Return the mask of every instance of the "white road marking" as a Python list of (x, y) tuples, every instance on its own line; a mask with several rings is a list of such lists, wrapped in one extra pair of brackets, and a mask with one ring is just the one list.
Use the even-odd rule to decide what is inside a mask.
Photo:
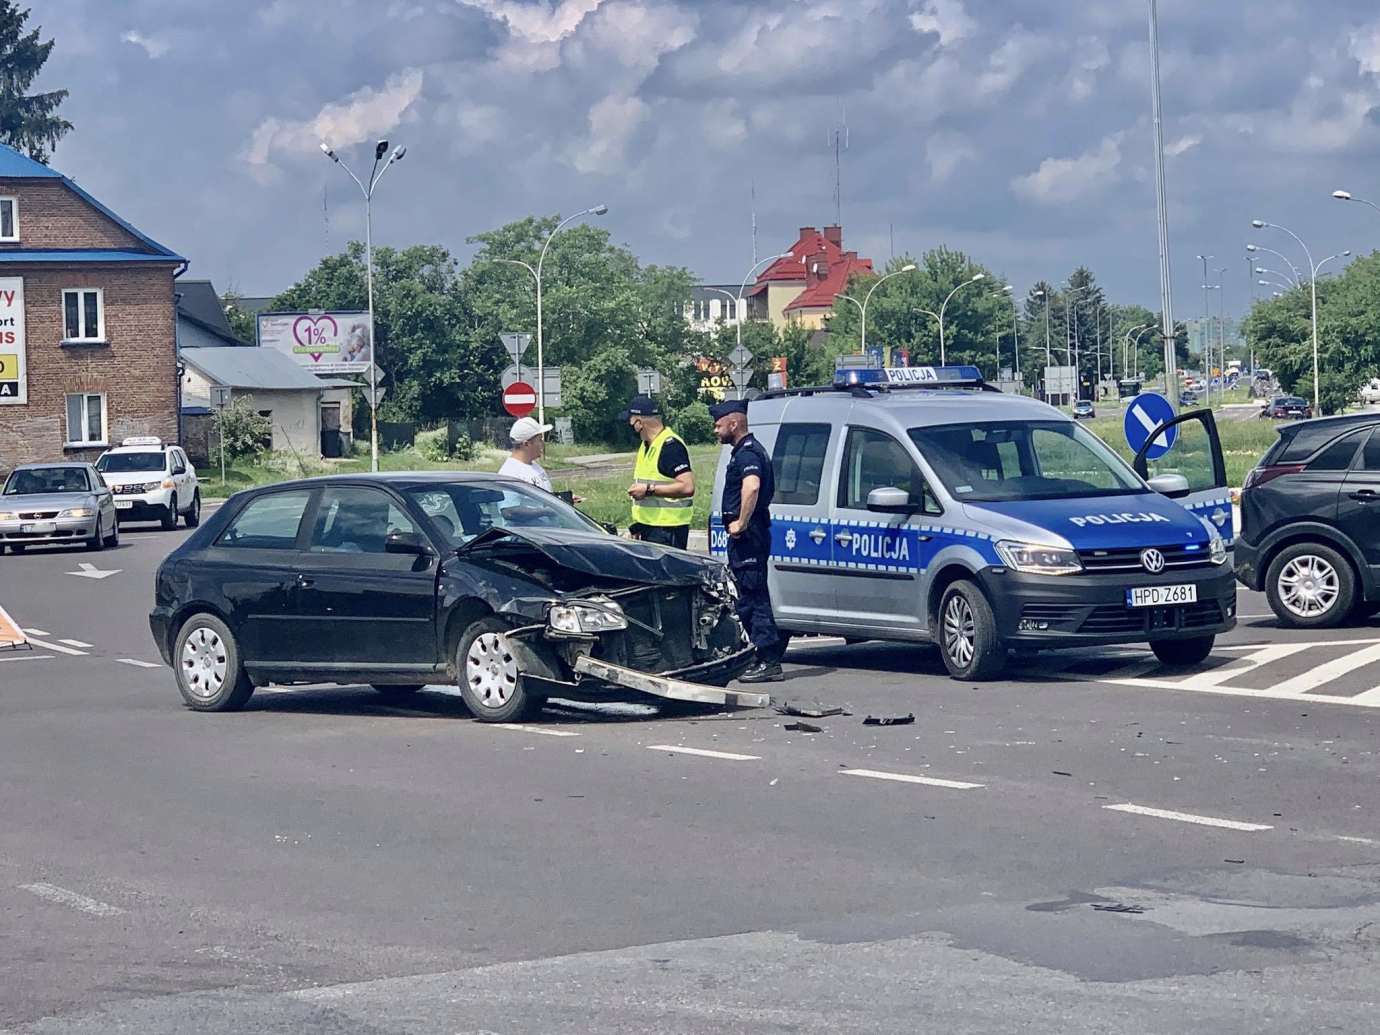
[(36, 654), (27, 652), (23, 653), (17, 653), (12, 656), (8, 655), (0, 656), (0, 663), (7, 662), (35, 661), (42, 660), (52, 660), (51, 655)]
[(57, 642), (76, 648), (88, 649), (93, 647), (93, 644), (73, 639), (60, 639)]
[(865, 769), (847, 769), (839, 771), (841, 775), (853, 776), (938, 787), (949, 789), (964, 790), (984, 788), (983, 784), (898, 773)]
[(1320, 687), (1350, 672), (1380, 660), (1380, 644), (1372, 644), (1371, 646), (1355, 651), (1319, 665), (1308, 671), (1272, 686), (1272, 691), (1279, 694), (1301, 694)]
[(41, 640), (31, 637), (29, 641), (32, 646), (71, 656), (87, 656), (89, 652)]
[[(1259, 648), (1253, 653), (1242, 659), (1244, 663), (1238, 666), (1225, 665), (1213, 670), (1191, 676), (1190, 679), (1195, 687), (1215, 687), (1237, 676), (1269, 663), (1283, 659), (1311, 648), (1313, 644), (1305, 642), (1269, 645)], [(1281, 692), (1283, 684), (1272, 687), (1274, 692)]]
[(113, 905), (96, 900), (64, 888), (46, 883), (41, 882), (19, 885), (21, 889), (53, 903), (64, 905), (92, 915), (105, 918), (124, 914), (124, 910)]
[(1375, 839), (1355, 836), (1338, 835), (1336, 839), (1348, 842), (1369, 845), (1374, 845), (1378, 843)]
[(78, 571), (65, 572), (70, 575), (97, 580), (102, 580), (119, 573), (123, 569), (105, 570), (98, 570), (95, 565), (88, 562), (78, 562)]
[(1273, 829), (1272, 825), (1250, 823), (1142, 806), (1129, 803), (1102, 806), (1103, 809), (1162, 819), (1247, 832), (1267, 831)]
[(121, 658), (116, 661), (124, 664), (140, 668), (153, 669), (161, 668), (161, 665), (140, 660), (128, 658)]
[(666, 745), (649, 745), (646, 749), (651, 750), (692, 755), (694, 756), (736, 761), (760, 760), (760, 756), (717, 751), (704, 749)]
[(491, 724), (493, 728), (551, 736), (558, 737), (576, 737), (580, 735), (578, 732), (545, 728), (527, 725), (498, 723), (499, 724)]
[(51, 634), (43, 630), (35, 628), (25, 628), (21, 631), (31, 636), (47, 637)]

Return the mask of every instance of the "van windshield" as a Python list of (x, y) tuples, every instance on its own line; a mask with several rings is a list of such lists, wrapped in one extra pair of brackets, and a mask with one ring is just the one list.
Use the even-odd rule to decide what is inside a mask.
[(1129, 467), (1099, 439), (1072, 421), (983, 422), (910, 428), (909, 435), (954, 499), (964, 502), (1067, 499), (1142, 493), (1149, 491)]

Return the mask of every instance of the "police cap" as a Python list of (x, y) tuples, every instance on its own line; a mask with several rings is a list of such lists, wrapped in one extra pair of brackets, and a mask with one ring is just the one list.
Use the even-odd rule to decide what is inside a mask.
[(658, 404), (648, 396), (639, 394), (633, 397), (628, 407), (620, 415), (619, 419), (626, 422), (633, 416), (656, 416), (660, 414), (660, 410)]
[(748, 404), (746, 400), (726, 400), (715, 404), (709, 408), (711, 418), (716, 422), (726, 416), (736, 413), (747, 414), (748, 410)]

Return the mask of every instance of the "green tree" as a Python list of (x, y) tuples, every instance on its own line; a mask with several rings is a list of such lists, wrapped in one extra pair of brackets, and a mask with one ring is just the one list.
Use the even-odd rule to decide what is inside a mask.
[(255, 317), (243, 309), (242, 294), (235, 290), (230, 290), (221, 295), (221, 301), (233, 334), (242, 341), (254, 345), (257, 340), (257, 330)]
[(595, 441), (632, 447), (633, 435), (629, 428), (617, 418), (637, 389), (636, 367), (624, 349), (613, 348), (602, 350), (582, 364), (572, 364), (563, 376), (562, 393), (563, 410), (572, 418), (572, 428), (577, 440), (586, 442)]
[(74, 127), (56, 113), (68, 94), (67, 89), (31, 94), (27, 92), (47, 61), (54, 44), (52, 39), (40, 41), (40, 28), (24, 32), (31, 10), (19, 6), (11, 0), (0, 0), (0, 141), (26, 153), (37, 161), (46, 162), (52, 150), (64, 135)]

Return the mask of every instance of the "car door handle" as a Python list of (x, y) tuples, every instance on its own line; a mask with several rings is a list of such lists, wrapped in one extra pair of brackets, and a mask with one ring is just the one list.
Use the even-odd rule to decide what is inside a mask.
[(1359, 502), (1373, 502), (1380, 499), (1380, 495), (1375, 490), (1367, 489), (1362, 489), (1349, 494), (1350, 498)]
[(841, 546), (846, 546), (851, 543), (853, 536), (847, 532), (838, 532), (835, 536), (835, 542)]
[(821, 544), (825, 539), (827, 534), (822, 528), (817, 528), (812, 530), (808, 533), (809, 537), (817, 544)]

